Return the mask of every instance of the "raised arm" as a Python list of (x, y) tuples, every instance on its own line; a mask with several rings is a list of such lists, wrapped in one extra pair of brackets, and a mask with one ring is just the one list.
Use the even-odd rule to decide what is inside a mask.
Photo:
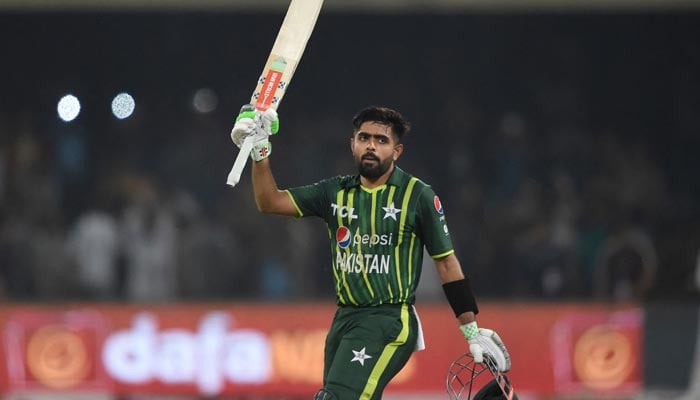
[(271, 169), (269, 157), (253, 163), (252, 172), (252, 179), (254, 196), (257, 207), (260, 212), (267, 213), (290, 216), (298, 216), (298, 213), (289, 195), (286, 191), (280, 190), (278, 188)]
[(288, 193), (278, 189), (277, 185), (271, 170), (269, 157), (272, 151), (272, 147), (268, 136), (278, 133), (279, 127), (279, 120), (275, 109), (269, 109), (262, 113), (249, 109), (245, 109), (238, 116), (231, 134), (232, 141), (240, 148), (246, 137), (253, 137), (253, 148), (250, 155), (253, 160), (252, 177), (254, 196), (258, 210), (262, 212), (296, 217), (298, 213)]

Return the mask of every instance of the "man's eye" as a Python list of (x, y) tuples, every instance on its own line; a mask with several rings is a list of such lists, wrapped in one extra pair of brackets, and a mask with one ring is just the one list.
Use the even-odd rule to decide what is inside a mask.
[(369, 136), (369, 135), (364, 134), (360, 134), (359, 136), (358, 134), (358, 138), (360, 141), (364, 141), (368, 140)]
[(379, 143), (384, 144), (388, 143), (388, 139), (384, 137), (379, 137), (378, 140)]

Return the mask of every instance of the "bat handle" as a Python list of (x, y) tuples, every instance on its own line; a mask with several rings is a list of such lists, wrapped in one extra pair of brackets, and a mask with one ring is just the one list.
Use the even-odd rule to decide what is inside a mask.
[[(249, 136), (245, 138), (231, 170), (228, 175), (226, 183), (232, 187), (235, 187), (239, 183), (242, 172), (247, 162), (248, 156), (253, 148), (252, 137)], [(241, 107), (240, 112), (241, 113), (248, 111), (254, 111), (255, 107), (251, 104), (246, 104)]]
[(253, 111), (256, 109), (254, 105), (252, 104), (244, 104), (241, 108), (239, 113), (242, 113), (248, 111)]
[(245, 138), (242, 144), (239, 152), (231, 170), (227, 178), (227, 182), (226, 183), (232, 187), (234, 187), (239, 183), (242, 172), (245, 167), (251, 151), (253, 148), (253, 138), (254, 137), (250, 136)]

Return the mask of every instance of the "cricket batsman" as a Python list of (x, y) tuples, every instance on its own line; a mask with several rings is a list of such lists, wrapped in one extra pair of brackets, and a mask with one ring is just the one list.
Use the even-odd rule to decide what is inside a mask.
[(429, 185), (396, 165), (404, 150), (402, 139), (410, 131), (410, 125), (399, 112), (389, 108), (372, 106), (362, 109), (353, 117), (349, 145), (358, 170), (354, 174), (332, 177), (307, 185), (282, 190), (278, 188), (271, 167), (272, 146), (269, 137), (280, 130), (276, 110), (243, 111), (237, 118), (231, 134), (233, 142), (240, 147), (244, 139), (253, 136), (252, 179), (255, 202), (260, 212), (296, 217), (319, 217), (326, 223), (330, 240), (331, 270), (334, 280), (337, 309), (325, 341), (323, 387), (312, 397), (317, 400), (381, 399), (384, 388), (407, 362), (413, 352), (424, 348), (421, 325), (414, 305), (416, 290), (419, 283), (424, 247), (434, 262), (445, 294), (476, 363), (481, 363), (485, 353), (494, 359), (500, 371), (509, 371), (511, 364), (509, 354), (499, 336), (491, 330), (478, 328), (476, 318), (479, 310), (469, 279), (464, 274), (454, 251), (443, 205)]

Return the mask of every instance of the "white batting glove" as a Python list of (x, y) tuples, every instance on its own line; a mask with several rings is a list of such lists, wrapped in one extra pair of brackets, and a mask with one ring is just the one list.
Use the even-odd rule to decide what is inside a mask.
[(510, 356), (503, 342), (497, 333), (493, 330), (482, 328), (478, 328), (476, 322), (474, 321), (467, 324), (461, 325), (460, 329), (468, 341), (470, 350), (475, 362), (482, 363), (484, 354), (491, 356), (500, 372), (506, 372), (510, 370), (511, 366), (511, 361)]
[(269, 108), (260, 114), (260, 119), (262, 123), (262, 129), (266, 132), (268, 136), (277, 134), (279, 131), (279, 118), (277, 113), (275, 109)]
[(279, 119), (275, 109), (269, 109), (261, 113), (258, 111), (244, 107), (242, 111), (238, 116), (231, 134), (232, 141), (240, 148), (244, 140), (250, 137), (253, 142), (253, 148), (251, 151), (251, 157), (256, 161), (260, 161), (268, 157), (271, 153), (271, 144), (268, 139), (270, 135), (276, 134), (279, 130)]
[(274, 109), (269, 108), (259, 115), (260, 125), (257, 127), (255, 135), (253, 139), (254, 145), (251, 154), (252, 159), (257, 162), (269, 157), (272, 151), (272, 145), (269, 140), (269, 136), (275, 134), (279, 131), (279, 120), (278, 115)]
[(232, 130), (230, 135), (232, 140), (236, 146), (240, 148), (242, 144), (246, 137), (255, 134), (256, 128), (256, 124), (253, 118), (245, 117), (237, 120)]

